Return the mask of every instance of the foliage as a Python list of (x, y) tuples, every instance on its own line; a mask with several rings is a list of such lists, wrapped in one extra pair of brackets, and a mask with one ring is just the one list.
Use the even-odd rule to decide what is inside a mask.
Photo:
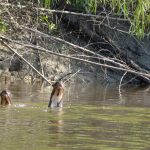
[(80, 11), (89, 12), (87, 13), (91, 12), (96, 14), (97, 8), (97, 0), (68, 0), (67, 2), (73, 5)]
[[(64, 3), (69, 4), (77, 8), (78, 11), (80, 11), (88, 13), (92, 13), (96, 14), (98, 8), (100, 7), (111, 8), (111, 11), (119, 17), (123, 17), (128, 19), (131, 22), (130, 33), (134, 34), (141, 38), (144, 37), (145, 33), (150, 34), (150, 0), (62, 0)], [(50, 7), (59, 2), (60, 4), (60, 0), (43, 0), (44, 5), (46, 8)]]
[(40, 20), (48, 25), (48, 29), (51, 31), (53, 31), (57, 29), (56, 25), (51, 21), (49, 21), (49, 19), (47, 15), (41, 15), (40, 18)]
[(105, 3), (102, 3), (108, 5), (110, 2), (110, 6), (115, 13), (116, 11), (118, 16), (122, 16), (123, 15), (125, 19), (126, 18), (130, 20), (131, 24), (130, 32), (136, 35), (141, 38), (144, 37), (145, 33), (150, 33), (150, 1), (148, 0), (105, 0)]
[(45, 8), (49, 8), (53, 6), (54, 4), (59, 2), (61, 0), (41, 0), (41, 2)]
[(2, 22), (4, 21), (0, 19), (0, 32), (6, 32), (7, 30), (7, 24), (4, 22)]

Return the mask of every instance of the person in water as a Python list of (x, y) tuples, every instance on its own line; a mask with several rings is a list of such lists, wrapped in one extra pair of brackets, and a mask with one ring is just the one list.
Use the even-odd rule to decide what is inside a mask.
[(51, 86), (53, 86), (52, 94), (51, 92), (50, 100), (48, 106), (49, 107), (53, 108), (54, 107), (62, 107), (63, 105), (62, 97), (63, 97), (64, 92), (64, 88), (61, 82), (57, 82)]
[(12, 103), (10, 96), (10, 93), (8, 91), (4, 90), (0, 93), (1, 101), (1, 105), (11, 105)]

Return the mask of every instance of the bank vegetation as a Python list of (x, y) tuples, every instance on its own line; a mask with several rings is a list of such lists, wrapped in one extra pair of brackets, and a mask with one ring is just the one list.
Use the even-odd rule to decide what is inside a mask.
[(150, 30), (150, 4), (149, 0), (85, 0), (43, 0), (36, 2), (32, 0), (26, 0), (22, 1), (10, 0), (7, 1), (3, 0), (0, 4), (0, 44), (0, 64), (1, 74), (7, 72), (22, 79), (31, 78), (34, 80), (40, 78), (50, 84), (54, 81), (63, 77), (67, 74), (83, 74), (82, 78), (91, 74), (108, 82), (116, 81), (120, 84), (134, 83), (135, 84), (150, 84), (150, 76), (149, 72), (150, 68), (149, 54), (150, 46), (149, 38)]

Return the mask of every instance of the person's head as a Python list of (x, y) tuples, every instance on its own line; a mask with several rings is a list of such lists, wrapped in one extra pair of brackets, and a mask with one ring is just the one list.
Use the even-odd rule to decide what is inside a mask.
[(63, 104), (62, 98), (64, 93), (64, 89), (63, 84), (59, 81), (60, 82), (55, 82), (52, 86), (53, 88), (51, 93), (50, 100), (48, 106), (49, 107), (53, 108), (54, 107), (62, 107), (62, 102)]
[(52, 86), (53, 86), (53, 88), (59, 87), (63, 87), (63, 85), (61, 81), (59, 81), (55, 82)]
[(4, 90), (0, 93), (1, 101), (1, 105), (11, 105), (11, 99), (9, 93), (5, 90)]

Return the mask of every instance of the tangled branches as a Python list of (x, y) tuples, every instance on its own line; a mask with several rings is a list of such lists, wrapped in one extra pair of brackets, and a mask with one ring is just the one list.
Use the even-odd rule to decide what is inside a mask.
[[(46, 9), (40, 8), (35, 8), (24, 6), (1, 5), (3, 11), (1, 15), (4, 21), (8, 26), (8, 30), (3, 34), (5, 35), (0, 35), (0, 43), (4, 46), (6, 50), (10, 51), (22, 60), (28, 65), (41, 77), (50, 84), (52, 83), (46, 78), (49, 78), (44, 69), (43, 64), (43, 60), (48, 61), (50, 56), (53, 55), (69, 60), (67, 64), (71, 64), (72, 60), (80, 63), (81, 62), (86, 65), (90, 66), (94, 66), (93, 73), (98, 73), (98, 69), (99, 70), (107, 69), (116, 72), (121, 76), (121, 84), (125, 76), (129, 76), (129, 80), (137, 78), (144, 82), (149, 84), (150, 80), (150, 76), (148, 71), (143, 69), (136, 63), (130, 59), (124, 59), (125, 57), (122, 52), (121, 48), (108, 36), (102, 36), (97, 34), (90, 26), (92, 17), (96, 17), (93, 15), (83, 14), (71, 12), (54, 10), (52, 11)], [(73, 42), (69, 42), (70, 38), (73, 34), (66, 35), (66, 32), (62, 32), (58, 27), (62, 25), (61, 22), (65, 22), (68, 17), (76, 16), (69, 22), (71, 22), (76, 19), (82, 28), (81, 30), (79, 29), (75, 35), (79, 35)], [(125, 30), (116, 29), (111, 27), (107, 19), (107, 25), (104, 16), (99, 15), (98, 17), (100, 18), (99, 26), (103, 25), (108, 29), (127, 34)], [(90, 40), (85, 44), (80, 46), (74, 42), (79, 39), (80, 40), (84, 37), (90, 36)], [(28, 60), (24, 57), (27, 53), (29, 58), (32, 53), (36, 54), (37, 59), (34, 57), (32, 57)], [(33, 60), (33, 58), (38, 61), (32, 64), (29, 60)], [(83, 23), (83, 17), (87, 18), (86, 19), (88, 24)], [(122, 22), (127, 21), (123, 19), (117, 19)], [(115, 20), (115, 18), (111, 17), (110, 20)], [(77, 31), (70, 30), (72, 33)], [(68, 72), (67, 69), (62, 72)], [(96, 31), (96, 26), (94, 23), (95, 29)], [(96, 20), (92, 22), (96, 23)], [(83, 34), (84, 31), (87, 34)], [(42, 59), (46, 57), (46, 60)], [(46, 70), (48, 73), (49, 69)]]

